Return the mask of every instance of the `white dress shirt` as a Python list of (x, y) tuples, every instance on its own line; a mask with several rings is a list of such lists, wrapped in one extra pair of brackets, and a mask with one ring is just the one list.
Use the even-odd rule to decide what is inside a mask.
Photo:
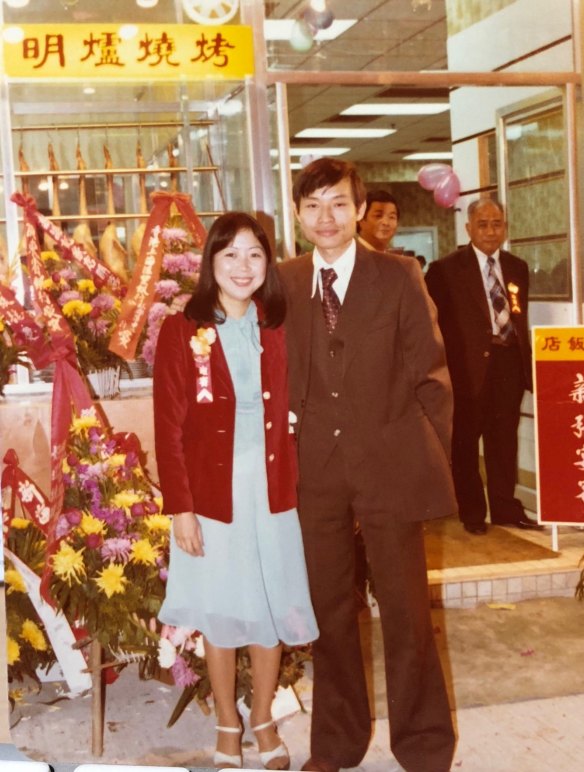
[(356, 241), (353, 239), (344, 253), (331, 264), (326, 262), (319, 252), (317, 247), (314, 248), (313, 255), (313, 283), (311, 297), (314, 297), (317, 287), (318, 287), (322, 299), (322, 282), (321, 269), (327, 269), (334, 268), (337, 276), (332, 286), (342, 305), (344, 300), (355, 263), (356, 255)]

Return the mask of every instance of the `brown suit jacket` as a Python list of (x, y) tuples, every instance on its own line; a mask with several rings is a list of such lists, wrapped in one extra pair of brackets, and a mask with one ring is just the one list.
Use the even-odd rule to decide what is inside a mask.
[[(480, 393), (487, 370), (492, 337), (492, 325), (484, 285), (476, 255), (472, 245), (468, 245), (431, 264), (425, 277), (428, 289), (437, 307), (439, 324), (445, 341), (448, 364), (455, 392), (463, 398), (474, 398)], [(500, 261), (506, 291), (511, 283), (517, 286), (516, 298), (518, 302), (512, 306), (512, 319), (517, 335), (526, 389), (531, 389), (531, 353), (528, 324), (528, 267), (525, 261), (501, 249)]]
[[(391, 516), (410, 521), (441, 517), (457, 511), (450, 470), (452, 391), (434, 305), (427, 294), (419, 264), (411, 259), (371, 252), (358, 244), (355, 265), (339, 320), (345, 339), (343, 387), (361, 432), (362, 447), (374, 458), (384, 457), (383, 472), (376, 482)], [(311, 323), (312, 257), (308, 254), (281, 264), (281, 272), (288, 294), (287, 328), (291, 408), (298, 416), (297, 432), (301, 435), (303, 413), (309, 386), (312, 327)]]

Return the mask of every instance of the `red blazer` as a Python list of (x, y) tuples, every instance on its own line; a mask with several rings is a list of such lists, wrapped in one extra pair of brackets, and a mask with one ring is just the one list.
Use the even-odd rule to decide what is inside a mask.
[[(180, 313), (169, 317), (164, 321), (159, 335), (154, 366), (153, 392), (156, 459), (165, 513), (170, 514), (189, 511), (229, 524), (233, 517), (232, 484), (236, 398), (224, 353), (218, 335), (211, 347), (210, 361), (213, 403), (196, 402), (196, 366), (189, 342), (199, 326)], [(272, 513), (283, 512), (296, 506), (297, 463), (295, 436), (289, 432), (286, 342), (284, 326), (274, 329), (260, 328), (262, 390), (263, 394), (266, 460), (269, 505)]]

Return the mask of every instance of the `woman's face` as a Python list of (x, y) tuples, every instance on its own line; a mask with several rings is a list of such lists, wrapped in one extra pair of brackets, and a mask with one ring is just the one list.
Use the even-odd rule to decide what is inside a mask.
[(266, 275), (267, 257), (263, 248), (257, 238), (251, 230), (239, 230), (231, 244), (214, 255), (213, 262), (213, 273), (219, 288), (219, 299), (223, 308), (228, 316), (239, 317), (243, 316), (250, 302), (252, 296), (263, 283)]

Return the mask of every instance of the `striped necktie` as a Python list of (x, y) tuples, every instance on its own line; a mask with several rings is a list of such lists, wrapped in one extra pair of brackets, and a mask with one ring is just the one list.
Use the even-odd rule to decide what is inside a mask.
[(495, 270), (495, 258), (488, 255), (485, 270), (487, 286), (491, 303), (494, 313), (494, 317), (495, 325), (498, 331), (497, 334), (502, 340), (506, 341), (514, 331), (508, 300), (504, 289), (499, 279)]

